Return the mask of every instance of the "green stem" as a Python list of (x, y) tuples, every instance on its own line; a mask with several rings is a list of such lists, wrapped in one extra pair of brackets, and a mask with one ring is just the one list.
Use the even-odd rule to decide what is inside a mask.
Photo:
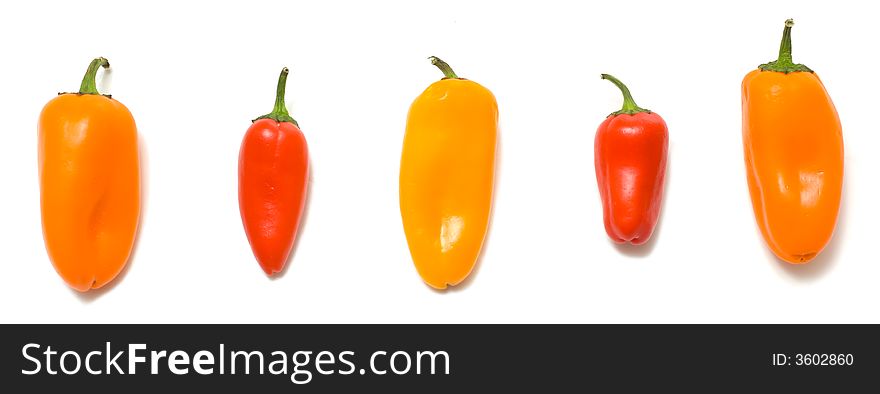
[(802, 64), (794, 64), (792, 56), (792, 51), (791, 30), (794, 24), (793, 18), (785, 21), (782, 39), (780, 45), (778, 59), (774, 61), (760, 65), (759, 69), (763, 71), (770, 71), (781, 72), (787, 74), (793, 72), (814, 72), (809, 68)]
[(286, 107), (285, 102), (286, 83), (289, 72), (288, 68), (284, 67), (281, 72), (278, 81), (276, 92), (276, 98), (273, 110), (268, 114), (259, 117), (253, 120), (256, 121), (262, 119), (271, 119), (277, 122), (289, 122), (298, 126), (298, 124), (289, 114)]
[(442, 71), (445, 79), (460, 79), (453, 70), (447, 63), (435, 56), (432, 56), (428, 58), (431, 62), (433, 66), (434, 65)]
[(108, 69), (110, 65), (107, 59), (102, 57), (100, 57), (93, 60), (90, 64), (83, 78), (79, 92), (79, 94), (87, 94), (96, 95), (100, 94), (97, 89), (96, 82), (96, 76), (98, 69), (102, 67)]
[(639, 107), (635, 102), (628, 88), (618, 79), (608, 74), (601, 74), (602, 79), (608, 80), (617, 86), (621, 91), (623, 95), (624, 101), (622, 109), (611, 114), (608, 116), (614, 116), (624, 114), (632, 115), (643, 112), (651, 113), (651, 111), (647, 109)]
[(783, 62), (792, 63), (792, 52), (791, 33), (791, 29), (794, 23), (793, 19), (789, 19), (785, 21), (785, 25), (779, 51), (777, 62)]

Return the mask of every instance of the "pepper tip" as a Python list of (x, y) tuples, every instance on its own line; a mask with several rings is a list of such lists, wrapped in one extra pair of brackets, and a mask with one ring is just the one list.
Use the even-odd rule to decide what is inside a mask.
[(794, 20), (791, 18), (790, 18), (785, 21), (785, 27), (789, 27), (789, 28), (793, 27), (794, 23)]

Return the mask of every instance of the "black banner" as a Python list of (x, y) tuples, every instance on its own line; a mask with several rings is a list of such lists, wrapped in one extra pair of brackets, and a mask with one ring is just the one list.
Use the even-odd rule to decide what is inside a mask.
[(876, 388), (880, 382), (878, 325), (810, 325), (4, 325), (2, 343), (2, 386), (28, 389), (31, 393), (61, 388), (78, 392), (123, 392), (159, 389), (178, 391), (214, 389), (229, 392), (269, 388), (289, 392), (323, 392), (346, 389), (364, 391), (470, 392), (487, 389), (493, 390), (585, 392), (598, 387), (612, 388), (614, 393), (637, 389), (675, 388), (714, 392), (736, 387), (762, 393), (775, 386), (784, 389), (830, 387), (841, 393), (845, 387)]

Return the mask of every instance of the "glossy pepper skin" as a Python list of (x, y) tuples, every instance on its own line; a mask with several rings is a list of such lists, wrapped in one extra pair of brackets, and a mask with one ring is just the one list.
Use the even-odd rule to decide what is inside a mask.
[(244, 229), (254, 255), (263, 271), (269, 276), (282, 271), (292, 251), (305, 205), (308, 185), (309, 158), (306, 140), (296, 121), (288, 114), (284, 101), (288, 69), (284, 67), (279, 78), (275, 107), (271, 113), (255, 119), (245, 134), (240, 150), (239, 163), (239, 207)]
[(785, 26), (778, 60), (760, 66), (746, 75), (742, 83), (743, 139), (747, 178), (756, 221), (767, 244), (776, 256), (785, 261), (796, 264), (809, 262), (822, 251), (832, 237), (838, 217), (844, 174), (844, 151), (841, 124), (831, 99), (818, 76), (806, 66), (793, 63), (791, 55), (791, 34), (792, 20), (787, 20)]
[(475, 82), (458, 77), (447, 64), (438, 58), (432, 57), (431, 62), (444, 72), (445, 78), (432, 84), (412, 103), (408, 115), (401, 159), (399, 186), (400, 209), (405, 233), (413, 261), (424, 282), (433, 288), (442, 289), (459, 283), (467, 277), (476, 263), (488, 228), (493, 198), (496, 144), (498, 135), (498, 111), (495, 98), (490, 91)]
[(98, 93), (94, 79), (99, 68), (109, 68), (109, 61), (99, 57), (90, 64), (78, 93), (62, 93), (45, 105), (40, 116), (38, 148), (42, 225), (46, 250), (57, 272), (71, 288), (82, 292), (104, 286), (119, 274), (129, 259), (137, 232), (140, 210), (140, 175), (138, 138), (135, 122), (129, 110), (119, 101)]
[(597, 181), (602, 202), (605, 230), (613, 242), (620, 243), (644, 244), (651, 236), (657, 223), (661, 208), (664, 189), (668, 147), (668, 131), (664, 120), (657, 114), (636, 105), (627, 87), (613, 76), (603, 74), (602, 78), (610, 81), (620, 88), (624, 97), (623, 109), (609, 115), (600, 125), (596, 133), (594, 148), (594, 159)]

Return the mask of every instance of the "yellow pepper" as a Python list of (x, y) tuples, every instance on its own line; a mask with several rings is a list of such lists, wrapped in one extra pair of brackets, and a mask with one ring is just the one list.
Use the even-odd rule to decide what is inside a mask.
[(498, 116), (497, 104), (493, 94), (478, 83), (458, 77), (446, 62), (431, 56), (432, 63), (444, 72), (445, 78), (432, 84), (414, 101), (409, 110), (403, 146), (399, 182), (400, 209), (405, 233), (413, 261), (424, 282), (437, 290), (458, 284), (468, 276), (477, 262), (489, 223), (493, 197)]

